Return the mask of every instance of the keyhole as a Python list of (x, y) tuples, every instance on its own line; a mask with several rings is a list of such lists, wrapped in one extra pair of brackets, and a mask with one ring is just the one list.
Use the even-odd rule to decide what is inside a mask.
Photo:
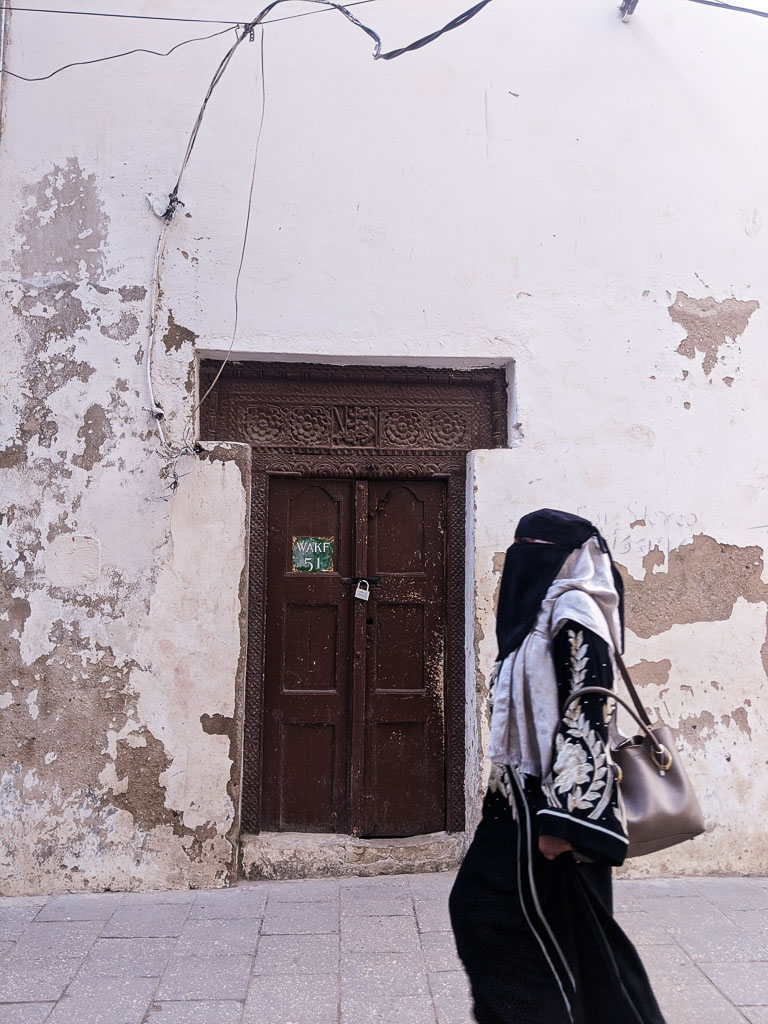
[(367, 625), (372, 625), (374, 620), (373, 619), (372, 617), (368, 617), (366, 621), (367, 623)]

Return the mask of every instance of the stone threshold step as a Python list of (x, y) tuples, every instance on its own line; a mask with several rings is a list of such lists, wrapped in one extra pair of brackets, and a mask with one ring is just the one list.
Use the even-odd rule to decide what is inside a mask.
[(466, 847), (466, 834), (441, 832), (405, 838), (381, 839), (363, 839), (348, 835), (314, 833), (264, 832), (259, 834), (242, 833), (240, 839), (240, 874), (247, 879), (294, 879), (381, 875), (452, 870), (458, 867)]

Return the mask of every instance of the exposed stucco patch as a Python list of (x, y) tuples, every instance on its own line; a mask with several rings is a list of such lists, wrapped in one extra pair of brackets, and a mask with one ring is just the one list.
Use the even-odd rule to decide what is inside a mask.
[(136, 301), (142, 300), (146, 297), (147, 291), (146, 287), (142, 285), (125, 285), (118, 288), (118, 293), (123, 302)]
[(112, 804), (129, 812), (140, 827), (150, 829), (166, 823), (178, 827), (180, 815), (165, 807), (164, 789), (158, 779), (171, 763), (163, 745), (145, 726), (117, 742), (114, 761), (115, 771), (118, 781), (125, 784), (124, 792), (112, 792)]
[(83, 423), (77, 433), (77, 437), (84, 441), (84, 449), (81, 454), (73, 456), (71, 461), (76, 466), (90, 471), (101, 458), (104, 445), (112, 436), (112, 427), (107, 414), (103, 407), (97, 404), (92, 404), (86, 411), (83, 418)]
[(203, 714), (200, 719), (203, 730), (207, 735), (223, 735), (231, 737), (235, 726), (234, 718), (217, 713), (213, 715)]
[(735, 340), (744, 332), (751, 316), (760, 304), (755, 300), (748, 301), (729, 298), (718, 302), (712, 297), (694, 298), (679, 290), (675, 299), (668, 308), (670, 318), (684, 328), (686, 334), (675, 351), (691, 359), (695, 359), (697, 351), (703, 355), (702, 366), (705, 374), (710, 375), (718, 360), (720, 349), (728, 339)]
[(53, 286), (88, 278), (97, 280), (103, 276), (108, 219), (101, 204), (94, 174), (85, 174), (77, 158), (71, 157), (62, 165), (56, 165), (37, 182), (30, 186), (17, 227), (22, 240), (17, 251), (18, 270), (25, 282), (32, 287)]
[(198, 336), (195, 332), (179, 324), (174, 320), (173, 311), (169, 309), (168, 316), (168, 326), (163, 338), (165, 346), (168, 351), (176, 350), (180, 350), (182, 345), (194, 343)]
[(136, 334), (139, 328), (139, 321), (136, 315), (127, 311), (123, 311), (117, 321), (111, 324), (104, 324), (100, 325), (100, 334), (113, 340), (124, 341), (128, 340)]
[(652, 661), (642, 660), (638, 663), (630, 667), (630, 673), (633, 681), (638, 687), (653, 686), (663, 686), (668, 683), (671, 669), (671, 662), (666, 658), (659, 661)]
[(758, 546), (741, 547), (719, 543), (713, 538), (699, 534), (693, 541), (668, 552), (668, 572), (654, 573), (651, 568), (664, 558), (656, 548), (643, 559), (645, 578), (639, 582), (624, 571), (626, 621), (636, 635), (646, 638), (662, 633), (675, 624), (728, 620), (739, 596), (752, 603), (768, 601), (768, 586), (761, 581), (763, 566), (762, 549)]
[(716, 729), (716, 720), (710, 711), (704, 711), (699, 714), (687, 716), (680, 719), (679, 732), (693, 751), (704, 750), (708, 739), (713, 735)]
[(751, 739), (752, 737), (752, 729), (749, 723), (747, 710), (745, 707), (734, 709), (731, 716), (737, 727)]

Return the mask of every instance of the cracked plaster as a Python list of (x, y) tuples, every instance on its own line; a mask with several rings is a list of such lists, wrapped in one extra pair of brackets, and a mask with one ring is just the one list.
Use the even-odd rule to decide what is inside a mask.
[(233, 876), (239, 792), (239, 745), (202, 729), (201, 714), (224, 715), (236, 722), (241, 712), (241, 592), (246, 522), (247, 453), (214, 448), (205, 459), (184, 466), (182, 484), (169, 502), (161, 501), (163, 464), (142, 410), (142, 368), (135, 358), (146, 316), (146, 286), (120, 280), (109, 250), (110, 219), (105, 213), (99, 177), (71, 157), (26, 185), (13, 228), (14, 262), (3, 265), (0, 284), (8, 302), (2, 329), (12, 338), (4, 381), (10, 412), (0, 446), (8, 503), (0, 520), (0, 554), (5, 606), (0, 615), (0, 652), (11, 684), (0, 700), (0, 724), (8, 740), (0, 754), (0, 889), (6, 893), (223, 884)]

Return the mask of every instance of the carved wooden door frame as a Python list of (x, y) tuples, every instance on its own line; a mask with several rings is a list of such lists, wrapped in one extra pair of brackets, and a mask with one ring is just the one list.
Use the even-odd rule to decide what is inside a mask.
[[(242, 819), (244, 831), (259, 832), (261, 811), (261, 761), (266, 573), (266, 515), (270, 477), (289, 476), (378, 479), (445, 479), (447, 487), (446, 601), (447, 605), (445, 697), (446, 735), (446, 831), (462, 831), (465, 823), (465, 561), (466, 455), (472, 449), (506, 447), (507, 433), (506, 378), (503, 370), (488, 369), (469, 371), (410, 368), (250, 362), (227, 363), (201, 414), (202, 437), (252, 444), (252, 478), (248, 626)], [(215, 360), (201, 361), (200, 388), (206, 390), (221, 364)]]

